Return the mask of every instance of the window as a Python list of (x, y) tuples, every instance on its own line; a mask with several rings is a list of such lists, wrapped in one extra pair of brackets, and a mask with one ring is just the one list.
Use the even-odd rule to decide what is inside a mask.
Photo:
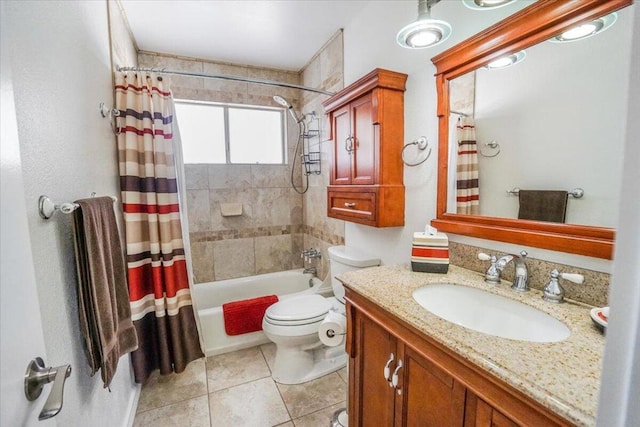
[(178, 122), (182, 143), (184, 163), (251, 164), (285, 164), (285, 118), (283, 110), (264, 107), (231, 105), (185, 101), (176, 101), (176, 117)]

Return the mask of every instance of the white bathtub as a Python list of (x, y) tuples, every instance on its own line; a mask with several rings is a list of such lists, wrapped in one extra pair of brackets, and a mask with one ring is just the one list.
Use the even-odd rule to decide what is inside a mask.
[[(227, 335), (225, 331), (222, 307), (224, 303), (269, 295), (277, 295), (280, 300), (304, 293), (310, 293), (317, 292), (325, 296), (332, 295), (330, 286), (322, 286), (322, 280), (313, 278), (313, 287), (310, 287), (311, 274), (303, 274), (302, 269), (296, 269), (241, 278), (195, 284), (193, 293), (201, 326), (206, 356), (210, 356), (229, 352), (270, 342), (262, 331), (232, 336)], [(321, 286), (323, 292), (318, 292)]]

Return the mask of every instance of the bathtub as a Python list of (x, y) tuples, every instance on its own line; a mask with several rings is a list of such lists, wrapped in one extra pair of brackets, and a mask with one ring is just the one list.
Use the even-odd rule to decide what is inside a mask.
[(309, 293), (318, 293), (324, 296), (332, 295), (330, 284), (325, 285), (317, 278), (313, 278), (311, 274), (303, 274), (303, 269), (296, 269), (247, 277), (196, 284), (193, 291), (194, 298), (201, 327), (206, 356), (213, 356), (270, 342), (262, 331), (232, 336), (227, 335), (225, 331), (222, 307), (224, 303), (274, 294), (281, 300), (297, 295)]

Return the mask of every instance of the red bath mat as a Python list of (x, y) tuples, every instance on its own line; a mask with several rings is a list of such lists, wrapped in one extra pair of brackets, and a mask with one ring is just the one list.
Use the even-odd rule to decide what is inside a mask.
[(232, 336), (262, 330), (262, 322), (265, 311), (271, 305), (278, 301), (277, 295), (270, 295), (256, 298), (238, 301), (223, 304), (223, 311), (226, 334)]

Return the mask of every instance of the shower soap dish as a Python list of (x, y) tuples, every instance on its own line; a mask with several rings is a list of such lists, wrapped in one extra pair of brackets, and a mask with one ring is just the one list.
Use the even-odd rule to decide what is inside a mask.
[(221, 213), (223, 217), (240, 216), (242, 215), (243, 211), (242, 203), (221, 203), (220, 207)]

